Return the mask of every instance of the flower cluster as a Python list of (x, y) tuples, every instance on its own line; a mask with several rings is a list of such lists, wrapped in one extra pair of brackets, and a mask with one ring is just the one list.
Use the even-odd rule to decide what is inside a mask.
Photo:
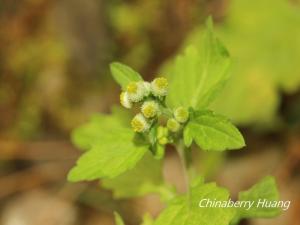
[(120, 97), (120, 101), (122, 105), (126, 108), (132, 108), (135, 104), (139, 104), (140, 112), (136, 115), (134, 117), (131, 122), (131, 125), (134, 131), (140, 133), (145, 133), (149, 131), (154, 124), (159, 122), (158, 118), (162, 114), (167, 117), (166, 126), (158, 126), (156, 137), (159, 144), (164, 145), (169, 142), (170, 133), (175, 133), (181, 130), (182, 126), (188, 120), (189, 116), (189, 112), (185, 108), (181, 107), (178, 108), (173, 111), (169, 109), (165, 106), (165, 98), (167, 94), (168, 82), (166, 78), (161, 77), (154, 79), (151, 83), (143, 81), (131, 82), (127, 85), (126, 90), (121, 93)]
[(139, 133), (145, 132), (149, 130), (151, 126), (153, 121), (159, 116), (160, 112), (160, 101), (163, 100), (167, 93), (168, 82), (166, 78), (161, 77), (155, 79), (150, 83), (145, 81), (131, 82), (127, 85), (126, 90), (120, 94), (120, 99), (121, 105), (127, 108), (132, 108), (133, 104), (137, 103), (141, 103), (141, 113), (139, 113), (133, 118), (131, 123), (132, 127), (135, 132), (141, 132)]

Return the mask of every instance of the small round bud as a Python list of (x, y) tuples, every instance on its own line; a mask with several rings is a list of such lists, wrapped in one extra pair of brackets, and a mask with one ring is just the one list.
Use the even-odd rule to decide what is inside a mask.
[(161, 145), (166, 145), (169, 141), (167, 137), (163, 137), (158, 139), (158, 143)]
[(132, 119), (131, 124), (132, 127), (135, 132), (145, 132), (149, 130), (150, 126), (150, 125), (147, 121), (145, 117), (140, 113), (138, 114)]
[(120, 97), (120, 101), (121, 105), (128, 109), (132, 107), (132, 104), (130, 100), (129, 99), (128, 93), (126, 92), (121, 92)]
[(162, 97), (167, 95), (167, 92), (168, 82), (166, 78), (161, 77), (159, 78), (154, 79), (151, 83), (151, 90), (153, 95), (158, 97)]
[(144, 96), (145, 90), (144, 85), (142, 81), (138, 81), (140, 82), (132, 82), (128, 84), (127, 89), (128, 96), (130, 101), (134, 102), (138, 102), (142, 100)]
[(144, 102), (141, 108), (141, 110), (143, 114), (146, 118), (152, 118), (156, 116), (159, 112), (159, 105), (154, 101), (147, 101), (145, 102)]
[(180, 125), (175, 119), (171, 118), (172, 119), (168, 119), (167, 123), (167, 127), (171, 132), (175, 132), (174, 133), (179, 131), (180, 129)]
[(182, 107), (178, 107), (174, 112), (174, 116), (177, 121), (181, 123), (185, 123), (188, 119), (189, 117), (189, 113), (187, 109), (186, 111), (186, 109)]

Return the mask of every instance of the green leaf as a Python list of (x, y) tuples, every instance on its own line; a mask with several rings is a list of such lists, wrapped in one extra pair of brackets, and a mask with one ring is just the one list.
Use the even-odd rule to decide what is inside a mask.
[[(86, 125), (83, 126), (78, 132), (76, 140), (81, 140), (90, 150), (83, 154), (79, 159), (75, 167), (70, 172), (68, 176), (68, 181), (73, 181), (92, 180), (105, 177), (113, 178), (134, 167), (147, 151), (149, 147), (140, 136), (135, 134), (132, 129), (128, 128), (121, 123), (118, 117), (113, 115), (99, 115)], [(84, 138), (80, 138), (80, 134), (85, 134)]]
[(143, 159), (139, 161), (135, 168), (129, 170), (117, 177), (112, 179), (103, 179), (102, 182), (103, 187), (107, 188), (112, 190), (115, 198), (125, 198), (142, 196), (148, 193), (159, 193), (162, 185), (164, 185), (162, 174), (162, 162), (158, 160), (155, 160), (151, 153), (148, 153), (144, 155)]
[(114, 212), (115, 219), (116, 223), (116, 225), (125, 225), (125, 224), (123, 220), (120, 215), (116, 212)]
[(109, 117), (101, 114), (97, 114), (92, 116), (89, 122), (75, 129), (72, 133), (71, 138), (74, 145), (83, 150), (89, 150), (95, 142), (96, 142), (100, 139), (104, 139), (109, 138), (109, 133), (106, 131), (111, 128), (109, 127), (119, 126), (119, 122), (115, 119), (117, 118)]
[(109, 139), (103, 140), (97, 144), (92, 147), (91, 150), (82, 155), (78, 161), (76, 165), (70, 172), (68, 176), (68, 180), (75, 182), (75, 181), (90, 180), (106, 177), (112, 178), (117, 176), (128, 170), (133, 168), (136, 164), (143, 156), (148, 149), (148, 146), (143, 143), (141, 143), (134, 141), (134, 133), (129, 129), (122, 129), (115, 131), (111, 129)]
[(179, 196), (172, 200), (165, 210), (163, 211), (153, 225), (214, 225), (228, 225), (234, 216), (235, 210), (231, 208), (221, 208), (199, 207), (199, 201), (203, 199), (215, 199), (221, 201), (225, 201), (229, 199), (229, 194), (227, 190), (223, 188), (217, 187), (215, 183), (210, 183), (206, 184), (202, 184), (192, 187), (190, 191), (190, 195)]
[(248, 211), (244, 208), (237, 208), (239, 209), (237, 214), (239, 219), (240, 218), (267, 218), (274, 217), (280, 214), (281, 211), (280, 208), (274, 207), (267, 208), (257, 204), (261, 199), (262, 202), (265, 198), (265, 200), (274, 202), (279, 200), (279, 196), (276, 183), (274, 178), (269, 176), (263, 179), (258, 183), (248, 190), (239, 193), (239, 201), (253, 201), (254, 203), (254, 207), (251, 207)]
[(143, 80), (140, 74), (129, 67), (125, 65), (120, 63), (115, 62), (110, 64), (110, 69), (113, 76), (113, 77), (117, 83), (121, 86), (124, 91), (130, 82), (134, 82)]
[(208, 20), (207, 25), (207, 30), (200, 43), (200, 47), (189, 46), (185, 51), (183, 55), (177, 57), (174, 65), (170, 67), (169, 76), (169, 92), (167, 98), (167, 103), (172, 107), (182, 106), (187, 107), (192, 107), (195, 109), (201, 109), (207, 107), (213, 100), (228, 78), (228, 73), (227, 73), (230, 63), (229, 55), (227, 51), (215, 36), (212, 29), (212, 24), (211, 20)]
[(203, 150), (220, 151), (234, 149), (238, 149), (246, 145), (245, 144), (243, 137), (236, 127), (227, 119), (225, 117), (215, 114), (211, 111), (206, 110), (204, 111), (197, 111), (192, 114), (190, 119), (184, 131), (184, 140), (187, 145), (191, 144), (190, 140), (193, 139), (199, 147)]
[(71, 138), (74, 145), (83, 150), (89, 150), (92, 146), (92, 144), (98, 141), (103, 139), (110, 138), (109, 132), (106, 130), (118, 128), (121, 124), (125, 128), (129, 126), (130, 122), (130, 115), (127, 111), (120, 107), (114, 106), (116, 107), (112, 107), (112, 112), (113, 116), (109, 116), (102, 114), (96, 114), (91, 117), (90, 121), (74, 130), (71, 135)]

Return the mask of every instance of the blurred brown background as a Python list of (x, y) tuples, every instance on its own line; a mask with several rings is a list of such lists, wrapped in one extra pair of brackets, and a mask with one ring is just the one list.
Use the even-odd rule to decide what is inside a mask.
[[(300, 18), (300, 3), (296, 0), (263, 0), (268, 12), (264, 23), (247, 27), (238, 24), (248, 24), (259, 19), (258, 0), (251, 3), (241, 0), (245, 8), (239, 8), (238, 0), (93, 0), (0, 0), (0, 225), (74, 225), (107, 225), (114, 224), (112, 214), (114, 210), (119, 211), (128, 225), (138, 224), (144, 212), (150, 212), (155, 217), (163, 206), (156, 196), (126, 200), (113, 200), (111, 193), (102, 189), (95, 183), (70, 184), (66, 182), (66, 175), (80, 153), (71, 145), (69, 138), (71, 130), (84, 122), (95, 112), (108, 112), (111, 106), (118, 103), (119, 88), (113, 81), (109, 73), (109, 63), (116, 60), (127, 64), (141, 72), (146, 80), (156, 76), (162, 66), (202, 31), (202, 25), (208, 15), (213, 15), (217, 30), (234, 59), (240, 59), (240, 54), (247, 59), (238, 69), (232, 69), (236, 74), (234, 94), (223, 94), (229, 106), (213, 106), (228, 115), (241, 127), (248, 146), (242, 151), (223, 155), (203, 155), (200, 169), (208, 174), (209, 179), (215, 179), (221, 184), (229, 188), (234, 196), (239, 191), (247, 188), (263, 176), (269, 174), (275, 175), (279, 185), (282, 199), (292, 200), (292, 207), (280, 217), (270, 220), (243, 221), (242, 224), (261, 225), (300, 225), (300, 181), (299, 177), (300, 161), (300, 93), (299, 89), (300, 79)], [(182, 191), (182, 179), (177, 157), (170, 151), (167, 155), (165, 169), (166, 177)], [(256, 37), (262, 36), (261, 29), (267, 32), (263, 43), (260, 38), (247, 39), (249, 33)], [(273, 74), (280, 78), (268, 83)], [(242, 103), (254, 106), (243, 110)], [(242, 96), (244, 90), (252, 96), (248, 98)], [(259, 50), (251, 52), (242, 46)], [(265, 43), (271, 44), (269, 49), (264, 49)], [(259, 29), (246, 31), (250, 27)], [(247, 79), (239, 80), (244, 75)], [(249, 14), (243, 12), (248, 8)]]

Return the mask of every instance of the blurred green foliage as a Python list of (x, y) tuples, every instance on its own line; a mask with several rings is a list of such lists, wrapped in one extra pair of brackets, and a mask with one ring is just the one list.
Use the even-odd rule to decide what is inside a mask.
[[(268, 127), (276, 118), (280, 101), (280, 96), (281, 92), (292, 93), (298, 90), (300, 83), (300, 70), (298, 64), (300, 57), (300, 6), (285, 0), (275, 0), (271, 2), (268, 0), (256, 0), (252, 1), (242, 0), (232, 0), (229, 5), (225, 19), (216, 28), (216, 33), (224, 42), (228, 48), (233, 59), (232, 71), (233, 75), (231, 79), (227, 84), (225, 89), (221, 95), (214, 104), (213, 108), (217, 111), (233, 119), (235, 123), (242, 125), (260, 124)], [(202, 35), (202, 28), (197, 28), (185, 42), (197, 44)]]

